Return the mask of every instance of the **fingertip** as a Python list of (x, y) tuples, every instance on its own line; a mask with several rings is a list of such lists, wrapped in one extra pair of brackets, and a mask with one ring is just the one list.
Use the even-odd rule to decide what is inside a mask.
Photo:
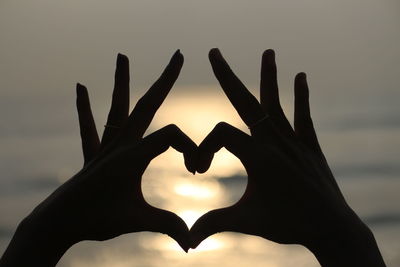
[(87, 95), (87, 90), (85, 86), (79, 83), (77, 83), (76, 86), (76, 91), (77, 97), (81, 97), (85, 95), (86, 93)]
[(180, 50), (181, 49), (177, 49), (175, 53), (173, 55), (171, 59), (172, 62), (176, 62), (182, 64), (184, 60), (184, 57)]
[(182, 55), (181, 51), (179, 50), (181, 49), (177, 49), (174, 54), (174, 56), (177, 55)]
[(275, 62), (275, 51), (272, 49), (269, 49), (265, 50), (263, 54), (263, 58), (266, 62), (270, 64), (274, 64)]
[(180, 51), (180, 49), (179, 49), (175, 51), (175, 52), (172, 56), (168, 64), (166, 69), (169, 69), (169, 71), (173, 71), (174, 72), (179, 73), (182, 67), (184, 62), (184, 58)]
[(198, 232), (196, 224), (192, 227), (189, 232), (190, 236), (190, 239), (189, 248), (194, 249), (196, 249), (204, 239), (204, 237), (200, 234), (198, 234)]
[(183, 65), (184, 61), (184, 57), (182, 53), (179, 53), (179, 59), (180, 65)]
[(218, 216), (221, 210), (215, 210), (208, 212), (199, 218), (193, 225), (189, 231), (190, 241), (190, 248), (194, 249), (198, 247), (202, 242), (202, 241), (216, 233), (220, 232), (224, 230), (223, 224), (224, 218)]
[(81, 86), (83, 86), (79, 83), (76, 83), (76, 93), (78, 97), (79, 95), (81, 90)]
[(175, 237), (171, 237), (175, 239), (178, 244), (185, 252), (186, 253), (188, 253), (188, 249), (189, 250), (191, 245), (191, 241), (187, 233), (185, 236)]
[(264, 51), (263, 56), (275, 56), (275, 51), (272, 49), (268, 49)]
[(307, 77), (306, 73), (302, 72), (301, 72), (297, 74), (295, 78), (297, 79), (295, 80), (300, 80), (304, 79), (304, 81)]
[(219, 48), (213, 47), (215, 48), (210, 49), (209, 54), (210, 55), (212, 55), (219, 52)]
[(201, 242), (202, 241), (197, 242), (195, 241), (190, 245), (190, 249), (196, 249), (199, 245)]
[(211, 164), (213, 157), (214, 156), (212, 152), (212, 154), (208, 154), (204, 153), (205, 154), (199, 155), (196, 165), (196, 171), (201, 174), (206, 172), (209, 168)]
[(208, 169), (208, 167), (200, 166), (198, 166), (196, 172), (197, 170), (197, 173), (201, 174), (205, 173)]
[(129, 59), (126, 55), (119, 53), (118, 52), (116, 66), (116, 71), (115, 76), (116, 74), (116, 79), (120, 80), (121, 79), (127, 81), (129, 81)]
[(306, 73), (303, 72), (299, 72), (295, 77), (295, 86), (296, 90), (302, 90), (307, 89), (307, 77)]
[(222, 55), (219, 49), (220, 48), (212, 48), (209, 52), (209, 58), (212, 59), (222, 58)]
[(196, 171), (200, 174), (205, 173), (209, 168), (212, 162), (214, 155), (214, 153), (212, 152), (208, 152), (208, 150), (204, 148), (205, 144), (203, 139), (203, 141), (198, 147), (197, 152), (196, 163), (195, 161), (196, 167)]
[(118, 53), (117, 58), (117, 63), (121, 63), (126, 62), (129, 60), (127, 56), (121, 53)]
[(184, 251), (188, 251), (190, 246), (191, 242), (189, 235), (189, 229), (187, 225), (180, 217), (173, 213), (165, 210), (156, 209), (158, 212), (158, 216), (153, 219), (153, 223), (155, 227), (153, 230), (161, 233), (166, 234), (175, 240)]
[(86, 87), (78, 82), (76, 85), (77, 90), (81, 90)]
[(189, 155), (184, 154), (184, 163), (187, 170), (194, 175), (195, 175), (196, 169), (196, 160)]

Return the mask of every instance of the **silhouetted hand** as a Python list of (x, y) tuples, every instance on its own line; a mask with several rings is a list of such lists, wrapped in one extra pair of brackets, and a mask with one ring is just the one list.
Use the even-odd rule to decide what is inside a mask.
[(183, 62), (183, 57), (178, 50), (161, 76), (139, 101), (129, 116), (129, 65), (128, 58), (122, 55), (118, 55), (112, 104), (102, 142), (99, 140), (90, 107), (87, 90), (84, 86), (77, 84), (77, 103), (85, 164), (82, 170), (61, 186), (37, 207), (21, 224), (9, 247), (0, 262), (0, 266), (54, 266), (69, 247), (82, 240), (106, 240), (127, 233), (143, 231), (161, 232), (174, 238), (185, 251), (189, 246), (188, 229), (183, 220), (173, 213), (153, 207), (146, 202), (141, 191), (141, 177), (151, 160), (171, 147), (184, 154), (186, 168), (191, 172), (195, 172), (195, 158), (197, 147), (177, 126), (169, 125), (143, 138), (144, 134), (157, 110), (167, 95), (179, 75)]
[(310, 249), (324, 266), (385, 266), (372, 236), (369, 230), (347, 204), (331, 172), (319, 145), (310, 115), (306, 77), (305, 73), (299, 73), (295, 79), (295, 102), (294, 131), (284, 114), (279, 101), (274, 50), (268, 50), (263, 54), (261, 75), (260, 102), (251, 94), (231, 70), (218, 49), (211, 49), (209, 56), (214, 73), (225, 93), (251, 132), (251, 136), (226, 123), (219, 123), (210, 133), (199, 146), (199, 159), (196, 171), (202, 173), (208, 170), (215, 152), (224, 147), (240, 159), (248, 173), (248, 183), (243, 197), (233, 206), (211, 211), (202, 216), (191, 228), (192, 248), (196, 247), (201, 241), (213, 234), (224, 231), (232, 231), (259, 236), (282, 244), (301, 244)]
[[(95, 168), (99, 157), (108, 157), (115, 151), (122, 150), (117, 159), (118, 165), (104, 166), (100, 165), (104, 172), (109, 174), (114, 181), (107, 181), (111, 177), (103, 177), (107, 180), (101, 185), (102, 189), (105, 185), (111, 199), (104, 199), (102, 205), (97, 205), (102, 216), (111, 219), (99, 225), (100, 229), (96, 229), (93, 236), (89, 236), (94, 226), (91, 226), (83, 233), (89, 237), (84, 239), (105, 240), (124, 233), (143, 231), (161, 232), (169, 235), (173, 238), (186, 250), (188, 245), (188, 228), (181, 218), (173, 213), (150, 206), (144, 199), (141, 190), (141, 177), (151, 160), (165, 151), (171, 146), (180, 152), (184, 153), (186, 167), (191, 172), (195, 172), (195, 154), (197, 147), (192, 140), (188, 137), (176, 126), (171, 124), (159, 130), (144, 138), (143, 135), (147, 129), (155, 113), (164, 100), (179, 75), (183, 62), (183, 57), (178, 50), (172, 59), (169, 65), (160, 78), (138, 102), (129, 117), (129, 62), (127, 57), (123, 55), (118, 55), (112, 104), (101, 142), (99, 140), (91, 110), (87, 90), (84, 86), (77, 84), (77, 104), (80, 126), (85, 168)], [(87, 213), (81, 215), (87, 218)], [(120, 163), (122, 169), (117, 168)], [(121, 179), (120, 183), (114, 179)]]

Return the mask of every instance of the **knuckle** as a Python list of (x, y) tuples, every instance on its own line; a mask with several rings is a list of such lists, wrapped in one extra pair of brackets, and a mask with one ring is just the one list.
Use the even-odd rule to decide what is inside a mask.
[(228, 123), (224, 122), (220, 122), (216, 125), (215, 129), (219, 131), (224, 131), (229, 128), (230, 128), (230, 125)]
[(179, 127), (175, 124), (170, 124), (166, 126), (165, 125), (164, 129), (169, 132), (172, 133), (178, 132), (180, 131)]

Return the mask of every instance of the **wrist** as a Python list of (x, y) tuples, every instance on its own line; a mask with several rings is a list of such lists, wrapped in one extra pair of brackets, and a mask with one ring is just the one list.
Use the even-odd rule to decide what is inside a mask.
[(11, 241), (0, 262), (0, 266), (47, 266), (45, 267), (55, 266), (67, 250), (76, 243), (64, 233), (56, 231), (54, 227), (49, 227), (49, 224), (43, 224), (39, 221), (28, 216), (19, 224), (15, 233)]
[(350, 225), (342, 225), (328, 235), (321, 237), (317, 240), (315, 240), (309, 245), (307, 247), (315, 256), (323, 267), (351, 266), (376, 267), (386, 266), (381, 255), (372, 232), (359, 218), (358, 221)]

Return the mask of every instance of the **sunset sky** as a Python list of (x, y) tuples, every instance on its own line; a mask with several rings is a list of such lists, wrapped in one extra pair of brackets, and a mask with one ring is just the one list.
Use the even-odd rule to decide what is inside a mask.
[[(131, 65), (131, 104), (135, 102), (157, 78), (176, 49), (181, 49), (185, 62), (180, 77), (150, 126), (149, 132), (174, 122), (198, 144), (219, 121), (226, 121), (246, 131), (246, 127), (223, 93), (213, 75), (207, 56), (209, 49), (219, 47), (232, 68), (253, 93), (258, 97), (261, 53), (270, 47), (276, 51), (281, 98), (287, 116), (292, 120), (294, 75), (299, 72), (307, 72), (311, 93), (312, 113), (323, 150), (349, 203), (371, 227), (375, 234), (388, 266), (400, 266), (400, 161), (400, 49), (400, 2), (396, 0), (373, 1), (369, 0), (332, 1), (300, 0), (249, 1), (227, 0), (212, 1), (148, 0), (83, 0), (56, 1), (0, 0), (0, 256), (6, 247), (19, 221), (50, 193), (79, 170), (83, 163), (75, 105), (75, 85), (78, 81), (88, 87), (98, 130), (102, 131), (110, 103), (117, 52), (128, 55)], [(106, 242), (84, 242), (73, 247), (62, 259), (59, 266), (109, 266), (114, 267), (137, 266), (219, 266), (226, 263), (230, 266), (318, 266), (312, 254), (302, 247), (279, 245), (256, 237), (227, 233), (212, 236), (197, 250), (184, 254), (173, 241), (162, 235), (141, 233), (123, 236)], [(246, 174), (239, 160), (224, 150), (218, 153), (209, 172), (194, 176), (186, 172), (181, 155), (171, 149), (152, 162), (144, 177), (143, 190), (146, 198), (151, 204), (176, 212), (190, 225), (202, 214), (212, 209), (232, 204), (239, 199), (246, 185)]]

